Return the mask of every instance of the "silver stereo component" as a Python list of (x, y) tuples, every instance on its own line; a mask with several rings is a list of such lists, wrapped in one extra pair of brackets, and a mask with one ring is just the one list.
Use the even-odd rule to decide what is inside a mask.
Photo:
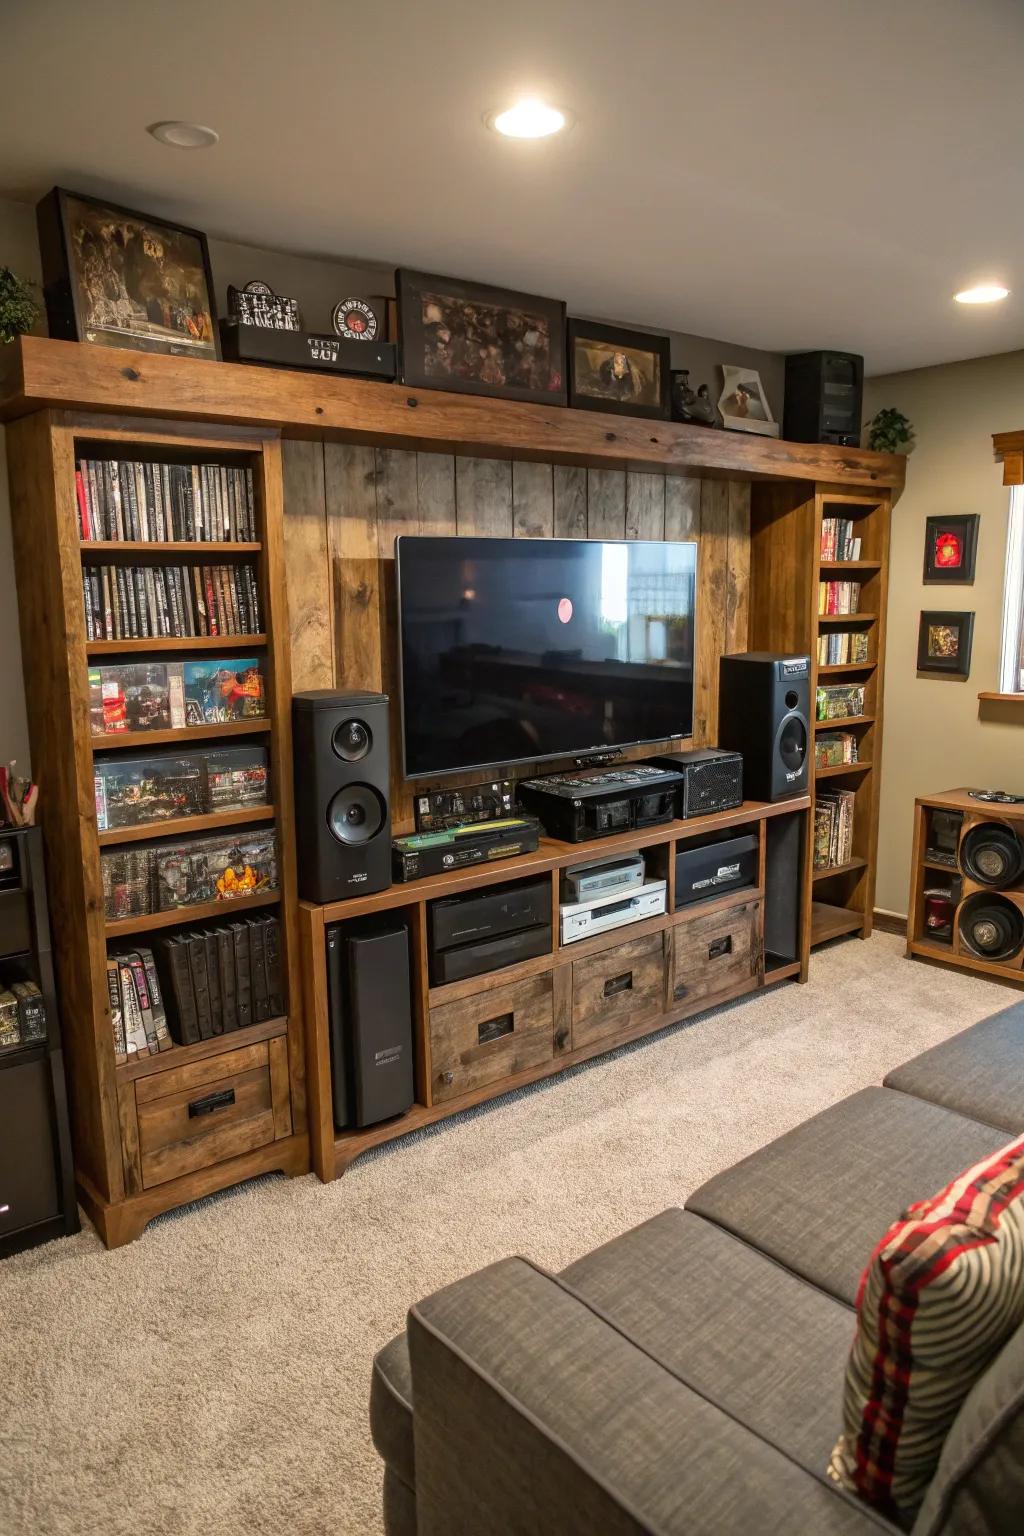
[(643, 885), (645, 866), (643, 854), (637, 851), (624, 854), (611, 855), (572, 866), (562, 871), (560, 895), (564, 902), (580, 903), (611, 894), (620, 894)]
[(667, 904), (667, 880), (653, 880), (645, 883), (636, 891), (626, 894), (617, 893), (584, 902), (560, 905), (560, 941), (564, 946), (618, 927), (631, 924), (665, 913)]

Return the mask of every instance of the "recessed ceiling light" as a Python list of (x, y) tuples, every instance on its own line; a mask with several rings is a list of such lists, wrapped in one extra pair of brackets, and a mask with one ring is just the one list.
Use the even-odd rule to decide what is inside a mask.
[(988, 304), (1002, 300), (1008, 296), (1009, 291), (1006, 287), (995, 284), (982, 284), (961, 291), (955, 294), (956, 302), (969, 305)]
[(210, 147), (218, 142), (219, 136), (216, 131), (205, 126), (177, 120), (157, 122), (149, 126), (147, 130), (157, 141), (168, 146), (186, 149), (196, 149)]
[(486, 121), (489, 126), (505, 136), (530, 139), (550, 136), (572, 125), (572, 115), (565, 110), (556, 108), (535, 99), (524, 99), (508, 109), (488, 114)]

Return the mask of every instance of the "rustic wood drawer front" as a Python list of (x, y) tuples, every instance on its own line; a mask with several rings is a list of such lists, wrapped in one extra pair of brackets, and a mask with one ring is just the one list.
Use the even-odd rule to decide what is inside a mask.
[(553, 994), (551, 972), (515, 984), (494, 988), (430, 1010), (433, 1102), (442, 1102), (553, 1059)]
[(693, 916), (673, 928), (673, 981), (670, 1003), (699, 1004), (712, 1002), (724, 994), (736, 991), (760, 977), (761, 965), (758, 921), (761, 903), (755, 902), (703, 916)]
[(137, 1080), (135, 1087), (142, 1186), (149, 1188), (273, 1142), (277, 1133), (269, 1045), (266, 1041)]
[(644, 1016), (662, 1013), (665, 985), (665, 936), (658, 932), (573, 963), (572, 1046), (576, 1049), (604, 1036), (619, 1032)]

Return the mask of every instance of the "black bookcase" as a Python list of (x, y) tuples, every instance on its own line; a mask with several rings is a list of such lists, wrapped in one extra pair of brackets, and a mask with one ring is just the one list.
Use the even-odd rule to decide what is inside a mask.
[(19, 1029), (21, 1040), (0, 1046), (0, 1257), (80, 1229), (74, 1185), (62, 1051), (52, 958), (41, 835), (37, 827), (18, 829), (0, 828), (0, 982), (5, 990), (18, 980), (35, 982), (45, 1006), (45, 1023)]

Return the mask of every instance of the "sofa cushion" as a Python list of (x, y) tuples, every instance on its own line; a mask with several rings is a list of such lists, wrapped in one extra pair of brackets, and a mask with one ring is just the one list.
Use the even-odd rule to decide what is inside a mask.
[(887, 1088), (868, 1088), (832, 1106), (706, 1183), (689, 1198), (685, 1207), (731, 1231), (793, 1272), (850, 1305), (855, 1303), (860, 1277), (876, 1245), (897, 1212), (948, 1183), (956, 1175), (1005, 1143), (1005, 1132)]
[(966, 1170), (933, 1198), (914, 1204), (883, 1236), (866, 1270), (858, 1300), (858, 1328), (847, 1370), (843, 1430), (831, 1461), (830, 1474), (842, 1485), (908, 1526), (917, 1513), (937, 1467), (945, 1439), (966, 1396), (1024, 1318), (1024, 1140), (1019, 1140)]
[(370, 1409), (370, 1425), (373, 1441), (383, 1460), (410, 1489), (415, 1487), (413, 1435), (412, 1383), (407, 1338), (404, 1331), (380, 1350), (374, 1359), (371, 1380)]
[(886, 1077), (886, 1085), (1000, 1128), (1012, 1135), (1024, 1134), (1024, 1002), (1019, 1002), (906, 1062)]
[(828, 1461), (841, 1415), (844, 1376), (855, 1319), (850, 1309), (793, 1275), (719, 1227), (691, 1213), (670, 1209), (581, 1258), (562, 1272), (561, 1281), (686, 1384), (810, 1470), (819, 1473)]

